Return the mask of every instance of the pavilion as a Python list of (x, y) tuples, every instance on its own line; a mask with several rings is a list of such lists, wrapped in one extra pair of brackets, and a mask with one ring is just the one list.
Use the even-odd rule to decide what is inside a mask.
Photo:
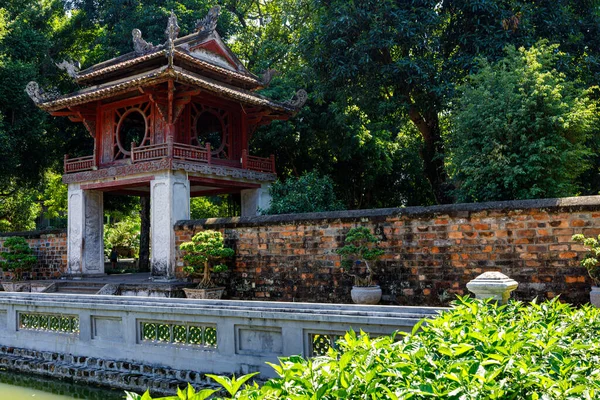
[(219, 7), (213, 7), (206, 17), (197, 22), (195, 32), (180, 38), (176, 15), (171, 12), (166, 31), (166, 42), (155, 45), (144, 40), (139, 29), (133, 29), (133, 51), (81, 71), (72, 63), (65, 62), (56, 65), (68, 73), (83, 89), (66, 95), (44, 92), (34, 81), (28, 84), (26, 90), (37, 106), (55, 116), (67, 116), (72, 122), (82, 122), (94, 140), (93, 155), (75, 158), (65, 156), (63, 180), (68, 186), (68, 274), (86, 276), (104, 274), (103, 231), (103, 196), (105, 192), (150, 197), (151, 251), (152, 276), (156, 279), (172, 279), (175, 271), (175, 240), (173, 226), (176, 221), (190, 219), (190, 197), (229, 193), (241, 193), (241, 211), (243, 216), (256, 215), (258, 208), (267, 208), (270, 201), (268, 186), (276, 179), (274, 157), (262, 158), (249, 155), (249, 141), (256, 128), (277, 119), (284, 120), (295, 114), (308, 98), (302, 89), (288, 102), (276, 102), (254, 92), (269, 84), (272, 71), (268, 71), (261, 78), (249, 72), (227, 46), (216, 31)]

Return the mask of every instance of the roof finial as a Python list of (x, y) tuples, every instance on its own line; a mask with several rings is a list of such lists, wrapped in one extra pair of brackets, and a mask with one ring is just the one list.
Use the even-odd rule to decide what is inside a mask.
[(138, 29), (133, 29), (132, 32), (134, 52), (137, 56), (143, 55), (152, 51), (156, 48), (153, 44), (146, 41), (142, 38), (142, 32)]
[(169, 60), (169, 67), (173, 67), (173, 60), (175, 49), (175, 45), (174, 43), (177, 38), (180, 31), (180, 28), (178, 24), (176, 15), (174, 13), (172, 9), (169, 18), (167, 28), (165, 32), (167, 39), (166, 45), (167, 49), (167, 56)]
[(207, 32), (211, 32), (215, 30), (217, 25), (218, 20), (221, 7), (217, 5), (212, 7), (204, 18), (197, 20), (195, 28), (198, 33)]
[(72, 78), (76, 78), (77, 76), (77, 72), (79, 71), (80, 67), (80, 66), (79, 62), (69, 61), (64, 60), (60, 63), (56, 63), (55, 65), (60, 69), (66, 71), (68, 75)]
[(261, 82), (264, 87), (268, 87), (271, 81), (275, 76), (280, 75), (280, 72), (274, 69), (268, 68), (261, 76)]
[(165, 33), (167, 40), (173, 40), (173, 41), (177, 38), (180, 31), (180, 27), (179, 27), (176, 15), (174, 13), (172, 9), (168, 20), (167, 28), (165, 31)]

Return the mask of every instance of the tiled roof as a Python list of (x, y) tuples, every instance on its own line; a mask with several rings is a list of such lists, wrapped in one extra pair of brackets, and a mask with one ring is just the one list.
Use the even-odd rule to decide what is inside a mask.
[(188, 84), (236, 101), (255, 106), (261, 106), (285, 113), (293, 113), (298, 110), (289, 104), (277, 102), (255, 93), (205, 77), (195, 74), (179, 67), (169, 68), (165, 66), (151, 71), (101, 85), (92, 86), (64, 96), (37, 104), (41, 108), (48, 111), (56, 111), (64, 108), (102, 99), (129, 91), (133, 88), (140, 86), (147, 86), (173, 79), (177, 82), (184, 82)]

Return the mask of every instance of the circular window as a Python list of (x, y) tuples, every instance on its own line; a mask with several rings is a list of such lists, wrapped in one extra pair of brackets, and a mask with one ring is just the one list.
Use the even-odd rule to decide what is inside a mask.
[(211, 146), (211, 153), (216, 154), (220, 153), (222, 150), (224, 145), (223, 134), (223, 127), (220, 119), (211, 112), (204, 112), (196, 117), (195, 126), (198, 144), (202, 146), (207, 142), (209, 142)]
[(132, 141), (138, 145), (142, 144), (145, 139), (147, 128), (146, 118), (139, 109), (132, 109), (125, 113), (121, 118), (118, 125), (117, 136), (119, 148), (126, 155), (130, 154)]

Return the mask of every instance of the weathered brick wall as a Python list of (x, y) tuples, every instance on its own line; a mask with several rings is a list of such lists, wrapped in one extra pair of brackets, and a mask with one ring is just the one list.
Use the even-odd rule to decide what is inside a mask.
[[(560, 295), (566, 302), (581, 303), (588, 301), (591, 283), (585, 270), (579, 266), (579, 259), (584, 249), (570, 240), (574, 233), (600, 235), (600, 196), (585, 197), (422, 207), (416, 207), (244, 218), (181, 221), (176, 224), (177, 246), (201, 229), (218, 229), (224, 232), (230, 245), (237, 250), (233, 269), (218, 277), (227, 288), (227, 297), (238, 299), (265, 299), (316, 302), (350, 302), (351, 277), (340, 273), (339, 258), (334, 251), (342, 244), (348, 229), (361, 225), (371, 228), (379, 237), (387, 254), (375, 266), (375, 280), (383, 287), (384, 303), (415, 305), (443, 305), (456, 294), (467, 294), (466, 283), (484, 271), (497, 270), (520, 282), (516, 295), (517, 299), (550, 298)], [(177, 264), (180, 272), (183, 263), (179, 253)]]
[(15, 236), (21, 236), (25, 238), (34, 252), (38, 259), (38, 264), (31, 270), (31, 277), (34, 279), (50, 279), (59, 277), (66, 270), (67, 264), (67, 235), (65, 230), (54, 230), (52, 231), (41, 231), (10, 233), (0, 233), (0, 252), (5, 251), (4, 242), (8, 237)]

